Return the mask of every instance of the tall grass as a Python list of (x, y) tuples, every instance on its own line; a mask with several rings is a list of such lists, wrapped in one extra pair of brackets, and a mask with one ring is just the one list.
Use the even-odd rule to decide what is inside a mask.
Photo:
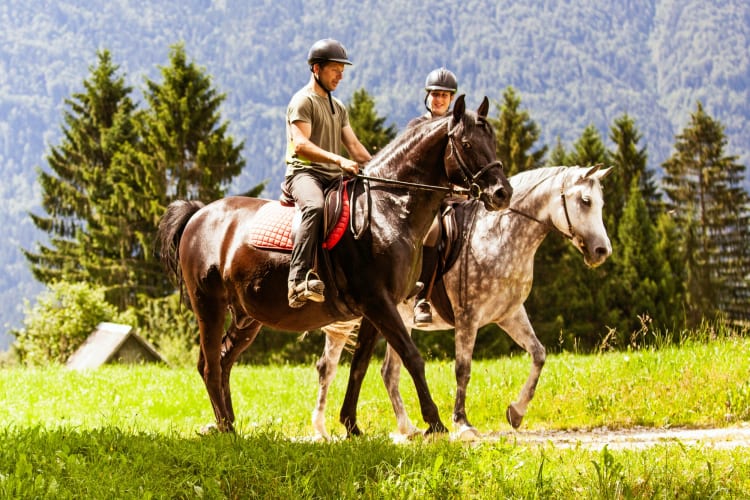
[[(393, 414), (376, 368), (366, 378), (357, 413), (367, 438), (318, 443), (304, 439), (312, 434), (309, 420), (318, 384), (314, 366), (237, 366), (233, 372), (232, 385), (238, 422), (236, 435), (198, 436), (198, 428), (214, 419), (203, 385), (195, 369), (107, 366), (95, 371), (77, 372), (57, 367), (0, 369), (0, 423), (0, 498), (619, 498), (742, 498), (750, 494), (750, 446), (723, 450), (709, 445), (665, 444), (642, 450), (567, 448), (518, 442), (503, 417), (505, 407), (518, 393), (531, 366), (527, 355), (474, 362), (467, 407), (470, 419), (482, 432), (496, 432), (499, 440), (469, 445), (440, 438), (395, 445), (388, 436), (395, 428)], [(709, 341), (686, 340), (682, 345), (585, 355), (566, 353), (549, 355), (537, 391), (520, 431), (595, 427), (747, 425), (750, 415), (750, 339), (728, 336)], [(455, 388), (452, 362), (428, 362), (427, 378), (444, 420), (449, 423)], [(329, 430), (340, 437), (343, 431), (336, 418), (345, 389), (348, 366), (344, 365), (332, 388), (328, 410)], [(419, 414), (411, 380), (405, 376), (401, 387), (407, 407), (416, 422)]]

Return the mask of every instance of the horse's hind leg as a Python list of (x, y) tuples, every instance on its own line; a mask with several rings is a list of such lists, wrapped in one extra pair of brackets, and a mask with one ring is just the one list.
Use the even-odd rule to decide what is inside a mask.
[(402, 362), (399, 355), (388, 345), (381, 369), (381, 374), (395, 414), (399, 433), (408, 437), (416, 434), (420, 432), (418, 428), (411, 421), (406, 410), (399, 391), (400, 377)]
[(217, 426), (220, 431), (233, 431), (232, 419), (226, 405), (222, 379), (222, 353), (224, 325), (227, 303), (222, 297), (199, 290), (190, 296), (200, 331), (200, 346), (201, 352), (197, 367), (206, 387), (214, 412)]
[(532, 367), (528, 378), (519, 395), (517, 401), (511, 403), (506, 410), (506, 418), (514, 429), (519, 427), (526, 412), (528, 405), (533, 398), (538, 381), (546, 359), (546, 351), (544, 347), (539, 341), (528, 318), (525, 310), (522, 306), (513, 316), (499, 323), (500, 327), (504, 329), (519, 346), (523, 347), (530, 355), (532, 359)]
[(238, 319), (233, 311), (233, 321), (222, 342), (221, 358), (222, 374), (222, 390), (227, 411), (228, 416), (232, 425), (235, 421), (230, 386), (230, 375), (232, 367), (241, 354), (250, 346), (257, 336), (262, 326), (262, 324), (248, 317)]

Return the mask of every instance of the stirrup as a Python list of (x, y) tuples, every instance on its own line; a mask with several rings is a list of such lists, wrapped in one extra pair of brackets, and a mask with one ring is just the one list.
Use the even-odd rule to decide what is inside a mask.
[(320, 302), (325, 302), (324, 291), (325, 287), (324, 283), (315, 272), (309, 269), (303, 282), (295, 284), (289, 292), (288, 298), (290, 307), (295, 308), (302, 307), (307, 301)]
[(414, 317), (413, 322), (415, 327), (419, 328), (431, 325), (433, 321), (432, 317), (431, 306), (430, 302), (426, 299), (419, 299), (416, 304), (414, 308)]

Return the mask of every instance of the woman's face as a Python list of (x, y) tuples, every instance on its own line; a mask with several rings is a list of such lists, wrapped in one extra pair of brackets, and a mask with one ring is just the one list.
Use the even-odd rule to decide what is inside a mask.
[(450, 105), (454, 95), (450, 92), (441, 90), (433, 90), (429, 92), (428, 105), (429, 108), (433, 117), (445, 115), (448, 111)]

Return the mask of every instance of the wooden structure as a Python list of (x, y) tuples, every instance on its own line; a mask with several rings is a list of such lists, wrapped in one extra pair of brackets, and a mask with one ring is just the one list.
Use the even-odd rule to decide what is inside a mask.
[(121, 363), (130, 364), (137, 363), (166, 362), (151, 344), (134, 332), (132, 326), (104, 322), (99, 324), (86, 340), (71, 356), (65, 366), (72, 369), (87, 369), (96, 368), (107, 363)]

